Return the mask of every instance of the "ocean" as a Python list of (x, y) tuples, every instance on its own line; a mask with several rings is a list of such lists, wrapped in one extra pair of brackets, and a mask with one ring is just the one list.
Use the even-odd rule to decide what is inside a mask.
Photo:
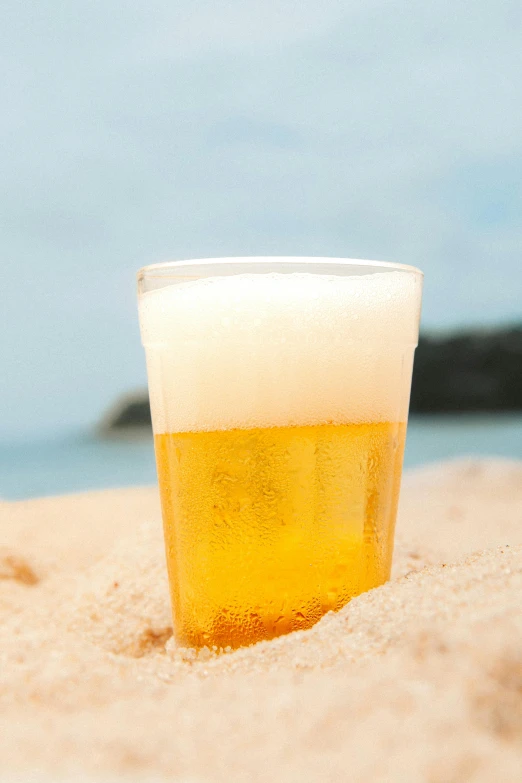
[[(0, 499), (20, 499), (106, 488), (153, 484), (156, 478), (152, 438), (148, 435), (101, 438), (88, 433), (75, 433), (52, 440), (38, 440), (0, 445)], [(522, 460), (522, 415), (466, 416), (411, 417), (409, 425), (404, 467), (409, 468), (432, 462), (466, 456), (492, 456)]]

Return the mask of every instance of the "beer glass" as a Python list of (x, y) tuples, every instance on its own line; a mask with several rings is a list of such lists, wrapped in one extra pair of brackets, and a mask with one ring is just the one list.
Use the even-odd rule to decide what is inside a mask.
[(145, 350), (175, 635), (181, 646), (233, 648), (312, 626), (326, 612), (339, 609), (355, 596), (389, 579), (407, 421), (413, 359), (418, 336), (423, 273), (410, 266), (338, 258), (216, 258), (145, 266), (138, 274), (140, 326)]

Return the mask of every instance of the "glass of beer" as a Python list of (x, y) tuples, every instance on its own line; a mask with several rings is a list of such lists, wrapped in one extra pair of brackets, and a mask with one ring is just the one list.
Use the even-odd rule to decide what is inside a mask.
[(140, 326), (145, 350), (175, 634), (180, 646), (233, 648), (312, 626), (327, 612), (341, 608), (353, 597), (389, 579), (404, 449), (414, 351), (418, 338), (423, 273), (412, 267), (357, 259), (278, 258), (236, 258), (173, 262), (145, 267), (138, 274)]

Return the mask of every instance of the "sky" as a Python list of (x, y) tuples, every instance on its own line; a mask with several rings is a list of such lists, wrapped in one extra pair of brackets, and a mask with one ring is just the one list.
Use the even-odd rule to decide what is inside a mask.
[(416, 265), (425, 271), (424, 330), (522, 321), (522, 7), (520, 0), (335, 0), (282, 2), (165, 0), (3, 0), (0, 15), (0, 259), (3, 291), (0, 353), (5, 376), (0, 388), (0, 440), (26, 438), (93, 426), (118, 395), (147, 385), (136, 314), (135, 273), (140, 266), (160, 260), (237, 255), (318, 255), (389, 260)]

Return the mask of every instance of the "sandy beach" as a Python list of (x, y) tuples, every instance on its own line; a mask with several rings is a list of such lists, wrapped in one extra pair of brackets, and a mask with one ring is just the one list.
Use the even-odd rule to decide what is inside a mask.
[(178, 649), (173, 643), (157, 489), (138, 488), (0, 504), (0, 780), (166, 780), (193, 783), (204, 781), (428, 781), (519, 781), (522, 760), (522, 462), (466, 460), (431, 466), (404, 475), (392, 581), (355, 599), (338, 614), (330, 613), (312, 629), (221, 656)]

